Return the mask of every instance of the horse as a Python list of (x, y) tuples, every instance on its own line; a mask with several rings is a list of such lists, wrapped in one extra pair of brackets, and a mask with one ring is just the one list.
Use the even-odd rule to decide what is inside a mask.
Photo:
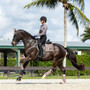
[[(63, 61), (66, 56), (71, 62), (73, 66), (79, 70), (84, 70), (85, 67), (84, 64), (82, 64), (78, 65), (77, 62), (76, 56), (71, 49), (67, 48), (65, 48), (61, 45), (56, 43), (53, 43), (53, 46), (54, 50), (49, 52), (45, 51), (44, 46), (43, 47), (44, 51), (43, 49), (43, 55), (45, 56), (39, 59), (41, 61), (47, 61), (52, 60), (53, 62), (52, 68), (42, 76), (43, 79), (48, 75), (52, 73), (56, 70), (56, 67), (60, 67), (58, 68), (62, 71), (63, 75), (62, 74), (63, 78), (63, 82), (66, 82), (66, 70), (64, 66), (63, 68)], [(24, 47), (24, 52), (25, 58), (20, 61), (20, 74), (18, 78), (16, 79), (19, 81), (21, 81), (21, 79), (25, 73), (25, 69), (27, 65), (29, 62), (29, 61), (34, 60), (37, 58), (39, 52), (38, 47), (37, 39), (34, 38), (31, 34), (24, 30), (20, 29), (16, 30), (17, 29), (14, 29), (14, 33), (13, 38), (11, 43), (13, 47), (14, 46), (15, 46), (22, 40), (23, 43), (25, 48)]]

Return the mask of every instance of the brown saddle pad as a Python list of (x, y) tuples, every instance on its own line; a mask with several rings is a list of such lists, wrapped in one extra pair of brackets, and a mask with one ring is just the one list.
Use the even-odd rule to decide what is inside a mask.
[(52, 43), (50, 44), (45, 44), (45, 50), (48, 51), (54, 51), (54, 47)]

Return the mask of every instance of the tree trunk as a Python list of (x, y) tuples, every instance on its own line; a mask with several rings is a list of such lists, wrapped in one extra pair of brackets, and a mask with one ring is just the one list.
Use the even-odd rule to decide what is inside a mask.
[[(67, 10), (64, 6), (64, 46), (66, 49), (67, 45)], [(66, 67), (66, 59), (65, 57), (63, 64), (64, 67)]]
[(64, 46), (66, 49), (67, 45), (67, 10), (68, 9), (64, 8)]

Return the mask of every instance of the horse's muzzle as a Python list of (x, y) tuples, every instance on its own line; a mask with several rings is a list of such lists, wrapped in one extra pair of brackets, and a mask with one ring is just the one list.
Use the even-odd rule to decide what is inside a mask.
[(16, 46), (16, 42), (14, 41), (11, 42), (12, 46)]

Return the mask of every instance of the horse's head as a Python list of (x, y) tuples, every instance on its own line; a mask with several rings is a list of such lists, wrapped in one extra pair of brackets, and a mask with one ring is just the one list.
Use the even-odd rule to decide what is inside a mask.
[(16, 46), (21, 39), (21, 35), (19, 31), (14, 28), (14, 33), (13, 38), (11, 44), (14, 46)]

